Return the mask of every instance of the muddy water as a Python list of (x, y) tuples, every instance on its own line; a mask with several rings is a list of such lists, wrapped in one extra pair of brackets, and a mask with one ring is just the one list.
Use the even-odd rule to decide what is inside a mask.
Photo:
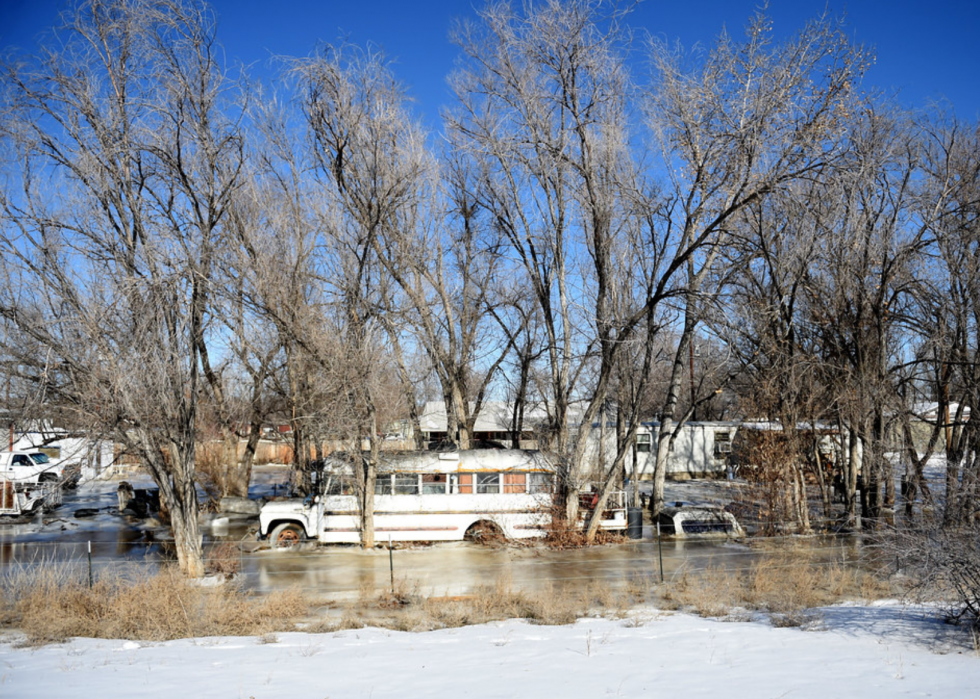
[(428, 547), (396, 549), (390, 554), (384, 549), (365, 552), (355, 548), (323, 547), (300, 551), (261, 551), (244, 557), (242, 570), (250, 588), (265, 592), (293, 586), (339, 598), (356, 595), (362, 589), (374, 590), (390, 586), (392, 566), (396, 582), (406, 583), (429, 595), (461, 595), (501, 580), (519, 589), (534, 590), (553, 588), (580, 592), (597, 583), (616, 591), (635, 583), (646, 585), (661, 581), (661, 550), (664, 580), (673, 580), (686, 573), (696, 574), (707, 569), (746, 570), (763, 557), (788, 546), (809, 556), (809, 565), (837, 564), (866, 567), (872, 564), (869, 554), (855, 538), (815, 538), (745, 543), (722, 541), (663, 541), (660, 546), (648, 537), (643, 541), (573, 550), (555, 551), (542, 546), (490, 548), (464, 543), (441, 544)]
[[(835, 563), (864, 567), (874, 566), (874, 552), (857, 537), (795, 538), (748, 542), (671, 540), (656, 541), (650, 527), (645, 527), (643, 540), (615, 545), (559, 551), (536, 545), (489, 548), (463, 542), (427, 546), (397, 547), (390, 553), (384, 548), (364, 552), (357, 547), (303, 545), (299, 550), (275, 551), (259, 549), (248, 523), (231, 522), (229, 526), (204, 528), (207, 551), (213, 543), (232, 542), (230, 554), (238, 559), (239, 578), (244, 588), (263, 593), (295, 586), (336, 600), (357, 596), (363, 589), (376, 590), (390, 586), (393, 566), (395, 580), (429, 595), (461, 595), (501, 580), (525, 591), (553, 587), (577, 592), (597, 583), (617, 591), (632, 583), (647, 584), (709, 569), (745, 570), (765, 556), (791, 548), (804, 550), (814, 565)], [(115, 483), (93, 484), (66, 494), (64, 505), (54, 512), (23, 523), (0, 524), (0, 571), (22, 566), (57, 565), (88, 571), (90, 556), (93, 575), (151, 573), (171, 557), (165, 531), (146, 522), (123, 517), (116, 512)], [(77, 518), (73, 514), (82, 507), (97, 510), (93, 517)]]

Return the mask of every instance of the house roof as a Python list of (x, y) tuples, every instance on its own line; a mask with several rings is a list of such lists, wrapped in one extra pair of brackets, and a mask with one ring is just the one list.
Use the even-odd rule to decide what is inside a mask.
[[(511, 427), (513, 404), (505, 401), (486, 401), (483, 405), (474, 425), (474, 432), (509, 432)], [(431, 401), (426, 403), (419, 421), (420, 429), (424, 432), (445, 432), (447, 428), (447, 415), (444, 401)], [(548, 422), (548, 411), (543, 403), (530, 404), (525, 408), (524, 421), (525, 429), (532, 429)], [(581, 424), (581, 419), (586, 407), (585, 402), (578, 402), (569, 407), (569, 424), (576, 427)], [(731, 421), (719, 422), (689, 422), (688, 426), (738, 427), (740, 423)], [(660, 426), (658, 421), (643, 421), (642, 425), (649, 427)], [(474, 403), (470, 402), (470, 410), (474, 409)], [(606, 424), (610, 424), (611, 415)]]
[[(513, 404), (505, 401), (486, 401), (483, 405), (476, 419), (473, 432), (505, 432), (511, 429), (513, 413)], [(419, 419), (420, 429), (424, 432), (446, 432), (448, 423), (446, 408), (444, 401), (430, 401), (425, 404), (422, 414)], [(540, 404), (525, 407), (524, 420), (525, 430), (547, 422), (548, 413), (544, 406)], [(472, 401), (469, 406), (470, 410), (474, 409), (475, 405)]]
[[(939, 402), (924, 402), (913, 405), (913, 413), (922, 420), (929, 422), (934, 422), (940, 417), (938, 414), (939, 406)], [(949, 411), (950, 419), (955, 419), (956, 414), (960, 406), (958, 403), (952, 402), (949, 405)], [(962, 414), (962, 418), (967, 421), (970, 417), (971, 411), (969, 406), (963, 406)]]

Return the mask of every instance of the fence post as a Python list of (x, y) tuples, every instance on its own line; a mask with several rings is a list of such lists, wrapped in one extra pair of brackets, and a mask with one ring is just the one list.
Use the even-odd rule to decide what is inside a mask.
[(393, 564), (392, 541), (391, 535), (389, 532), (388, 539), (389, 556), (390, 572), (390, 579), (391, 585), (392, 595), (394, 595), (394, 579)]
[(658, 518), (657, 525), (657, 530), (658, 552), (659, 558), (660, 580), (662, 584), (664, 581), (663, 563), (662, 552), (662, 548), (661, 531), (659, 519)]
[(90, 539), (87, 543), (88, 559), (88, 568), (89, 586), (91, 590), (93, 586), (92, 556), (91, 542)]

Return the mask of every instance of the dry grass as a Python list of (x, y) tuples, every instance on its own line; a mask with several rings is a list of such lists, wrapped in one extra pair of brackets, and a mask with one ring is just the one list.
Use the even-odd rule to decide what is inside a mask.
[(315, 621), (303, 629), (313, 632), (331, 632), (368, 626), (414, 632), (466, 626), (517, 618), (544, 625), (563, 625), (590, 614), (622, 617), (629, 609), (644, 601), (649, 586), (642, 580), (631, 581), (623, 590), (615, 591), (598, 583), (574, 590), (559, 586), (546, 585), (536, 590), (516, 589), (509, 578), (501, 577), (492, 584), (482, 586), (464, 595), (424, 596), (415, 582), (397, 580), (393, 591), (388, 587), (380, 592), (362, 588), (358, 601), (344, 608), (341, 616)]
[[(361, 619), (362, 623), (399, 630), (414, 631), (459, 627), (515, 618), (524, 619), (536, 624), (553, 625), (569, 624), (581, 617), (596, 613), (613, 616), (623, 615), (629, 609), (643, 601), (648, 587), (638, 581), (632, 582), (623, 590), (613, 590), (607, 585), (597, 583), (576, 590), (548, 584), (536, 590), (523, 590), (515, 588), (511, 580), (505, 576), (466, 595), (424, 597), (409, 586), (396, 585), (394, 597), (400, 604), (392, 606), (392, 591), (385, 591), (376, 597), (374, 608), (388, 613), (365, 614)], [(370, 610), (371, 606), (361, 604), (360, 610)]]
[[(279, 632), (299, 630), (318, 633), (373, 626), (405, 631), (418, 631), (465, 626), (515, 618), (546, 625), (567, 624), (585, 616), (627, 617), (629, 610), (647, 601), (663, 609), (682, 609), (705, 616), (745, 619), (766, 612), (776, 626), (798, 626), (811, 621), (813, 608), (849, 599), (873, 599), (894, 594), (888, 585), (871, 575), (834, 563), (817, 562), (804, 551), (785, 551), (766, 556), (746, 570), (715, 568), (696, 574), (689, 572), (661, 586), (647, 578), (638, 576), (617, 590), (602, 582), (581, 586), (545, 585), (533, 590), (520, 589), (506, 576), (463, 595), (426, 596), (417, 583), (398, 579), (393, 589), (362, 588), (358, 599), (343, 608), (331, 603), (317, 608), (308, 594), (293, 590), (260, 597), (246, 593), (234, 584), (205, 588), (168, 569), (154, 576), (131, 580), (99, 578), (90, 589), (86, 571), (68, 564), (50, 564), (13, 569), (0, 582), (0, 628), (18, 628), (26, 634), (28, 644), (55, 642), (74, 636), (154, 641), (216, 635), (252, 635), (262, 643), (275, 643)], [(227, 560), (230, 556), (214, 555), (215, 560)]]
[(159, 641), (181, 638), (217, 635), (262, 635), (296, 628), (295, 623), (308, 609), (308, 600), (298, 591), (285, 591), (262, 597), (253, 597), (234, 585), (204, 587), (169, 569), (151, 577), (129, 580), (101, 577), (89, 588), (87, 575), (74, 566), (51, 564), (13, 570), (2, 580), (2, 623), (5, 628), (18, 628), (25, 633), (28, 643), (58, 642), (74, 636)]
[(734, 571), (717, 568), (709, 568), (699, 573), (686, 573), (662, 587), (660, 594), (665, 607), (690, 611), (708, 617), (750, 618), (750, 614), (738, 614), (738, 610), (750, 610), (768, 613), (775, 626), (799, 626), (813, 619), (813, 608), (850, 600), (872, 600), (892, 596), (895, 592), (888, 583), (869, 573), (849, 568), (834, 562), (818, 562), (805, 552), (784, 552), (779, 555), (767, 556), (746, 570)]

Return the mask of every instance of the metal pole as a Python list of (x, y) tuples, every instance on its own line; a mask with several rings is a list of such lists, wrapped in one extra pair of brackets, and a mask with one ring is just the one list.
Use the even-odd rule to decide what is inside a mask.
[(89, 584), (90, 590), (93, 586), (92, 558), (91, 542), (90, 540), (87, 542), (88, 556), (88, 566)]
[(390, 532), (388, 537), (389, 551), (390, 578), (392, 594), (394, 594), (394, 575), (393, 564), (392, 541)]
[(660, 580), (662, 584), (664, 581), (663, 562), (662, 553), (662, 549), (661, 532), (659, 519), (656, 524), (657, 528), (658, 552), (659, 556)]

